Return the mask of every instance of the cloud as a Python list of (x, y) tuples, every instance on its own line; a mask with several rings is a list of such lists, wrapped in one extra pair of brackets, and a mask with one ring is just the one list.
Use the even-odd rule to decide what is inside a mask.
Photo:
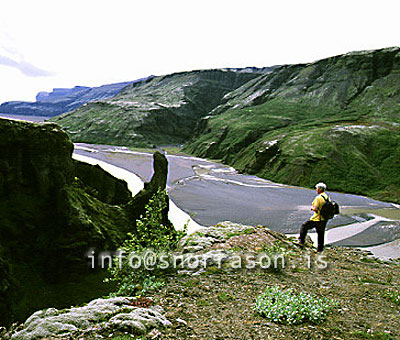
[(22, 60), (23, 61), (17, 61), (11, 58), (1, 55), (0, 56), (0, 65), (3, 65), (15, 68), (25, 75), (31, 77), (49, 77), (54, 75), (54, 74), (45, 70), (39, 68), (29, 63)]

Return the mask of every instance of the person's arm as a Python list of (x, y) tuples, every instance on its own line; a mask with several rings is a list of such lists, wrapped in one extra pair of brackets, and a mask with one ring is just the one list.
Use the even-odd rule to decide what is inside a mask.
[(311, 210), (315, 212), (316, 213), (318, 213), (320, 209), (320, 206), (318, 198), (319, 197), (315, 198), (312, 204), (312, 206)]

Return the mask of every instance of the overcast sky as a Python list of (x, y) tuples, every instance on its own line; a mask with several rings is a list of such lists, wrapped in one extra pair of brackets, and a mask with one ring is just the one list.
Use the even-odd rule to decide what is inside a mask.
[(352, 51), (396, 46), (400, 46), (399, 0), (362, 1), (292, 0), (242, 0), (138, 0), (0, 0), (0, 103), (12, 100), (34, 100), (38, 91), (51, 91), (54, 87), (95, 86), (116, 82), (132, 80), (150, 75), (159, 75), (196, 69), (255, 66), (260, 67), (279, 64), (311, 62), (319, 59)]

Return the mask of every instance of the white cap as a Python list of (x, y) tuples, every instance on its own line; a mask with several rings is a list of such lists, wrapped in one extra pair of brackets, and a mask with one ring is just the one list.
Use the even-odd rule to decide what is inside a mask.
[(319, 188), (323, 190), (324, 191), (325, 191), (327, 186), (326, 185), (326, 184), (321, 182), (317, 184), (316, 184), (315, 188)]

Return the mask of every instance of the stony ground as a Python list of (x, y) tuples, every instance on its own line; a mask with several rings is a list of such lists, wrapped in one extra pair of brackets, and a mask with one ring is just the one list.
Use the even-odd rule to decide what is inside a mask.
[[(399, 264), (386, 264), (370, 260), (360, 253), (353, 250), (330, 249), (323, 252), (329, 264), (327, 269), (307, 268), (307, 252), (296, 254), (300, 257), (304, 255), (304, 265), (296, 268), (289, 268), (277, 273), (262, 269), (254, 270), (245, 269), (232, 271), (222, 270), (209, 270), (205, 273), (195, 277), (181, 276), (171, 279), (166, 287), (160, 292), (153, 295), (167, 311), (166, 317), (173, 322), (173, 327), (163, 331), (164, 338), (175, 339), (356, 339), (364, 338), (379, 339), (398, 339), (400, 335), (400, 307), (383, 296), (389, 288), (396, 287), (399, 291)], [(263, 292), (266, 286), (275, 285), (293, 288), (298, 292), (305, 291), (321, 297), (333, 298), (339, 301), (339, 309), (320, 324), (285, 325), (273, 323), (254, 312), (253, 307), (257, 296)], [(310, 258), (313, 263), (316, 257), (313, 253)], [(185, 320), (186, 324), (177, 319)]]
[[(171, 322), (173, 326), (152, 330), (145, 336), (134, 335), (129, 332), (101, 332), (82, 335), (75, 333), (73, 339), (89, 339), (108, 338), (116, 340), (137, 339), (385, 339), (400, 339), (400, 305), (387, 296), (388, 291), (400, 292), (400, 261), (385, 262), (372, 258), (366, 253), (355, 249), (345, 248), (326, 248), (322, 254), (317, 254), (311, 246), (302, 249), (284, 236), (262, 227), (257, 228), (228, 224), (221, 229), (207, 229), (185, 239), (183, 251), (189, 255), (193, 252), (200, 256), (211, 255), (212, 260), (208, 261), (205, 269), (182, 270), (176, 275), (167, 278), (165, 286), (156, 291), (148, 292), (144, 301), (150, 305), (160, 305), (165, 312), (164, 316)], [(292, 288), (296, 293), (304, 292), (311, 293), (318, 297), (325, 297), (338, 301), (338, 307), (323, 321), (317, 324), (307, 323), (296, 325), (289, 325), (273, 322), (258, 314), (253, 309), (257, 296), (264, 292), (267, 286), (278, 285), (283, 288)], [(278, 268), (246, 268), (245, 257), (250, 255), (280, 253), (284, 254), (285, 267), (282, 269), (282, 261), (278, 262)], [(232, 266), (232, 254), (241, 256), (243, 261), (241, 270)], [(220, 266), (213, 260), (222, 259)]]
[[(244, 227), (236, 235), (231, 230), (224, 235), (227, 239), (212, 243), (211, 249), (232, 249), (237, 253), (248, 254), (249, 250), (253, 252), (268, 252), (271, 248), (285, 253), (285, 268), (275, 268), (232, 269), (228, 261), (219, 268), (215, 266), (207, 266), (206, 270), (190, 275), (186, 273), (169, 278), (167, 285), (160, 291), (149, 296), (166, 309), (166, 317), (173, 323), (173, 327), (162, 330), (158, 337), (168, 339), (355, 339), (400, 339), (400, 305), (389, 299), (385, 294), (390, 290), (400, 293), (400, 262), (385, 262), (372, 258), (366, 253), (356, 249), (344, 248), (328, 248), (321, 254), (317, 254), (312, 247), (302, 249), (277, 233), (264, 228), (251, 229)], [(303, 291), (338, 301), (338, 307), (326, 320), (318, 324), (287, 325), (274, 323), (257, 314), (253, 309), (257, 297), (266, 287), (276, 284), (283, 288), (292, 288), (298, 293)], [(208, 237), (200, 233), (200, 240)]]

